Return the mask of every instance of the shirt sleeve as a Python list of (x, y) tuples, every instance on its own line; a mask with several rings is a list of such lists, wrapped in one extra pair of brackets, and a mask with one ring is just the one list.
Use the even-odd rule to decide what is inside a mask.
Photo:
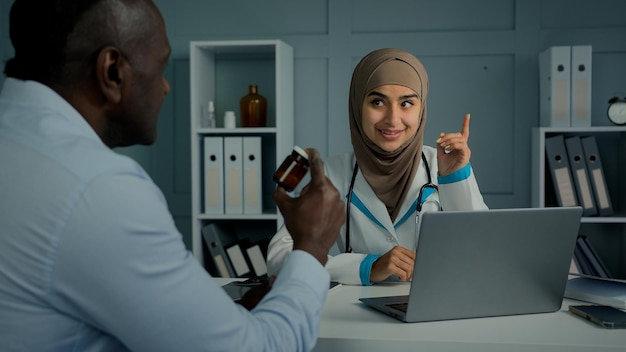
[(50, 303), (60, 311), (98, 332), (113, 336), (128, 348), (135, 351), (215, 350), (242, 351), (307, 351), (314, 346), (319, 328), (319, 316), (326, 298), (329, 282), (328, 274), (316, 259), (303, 251), (295, 251), (286, 257), (286, 264), (271, 290), (252, 312), (234, 303), (186, 249), (172, 219), (162, 194), (150, 180), (132, 175), (117, 175), (94, 181), (75, 201), (75, 205), (63, 223), (59, 242), (50, 245), (57, 246), (55, 264), (50, 275)]
[[(326, 265), (326, 269), (330, 275), (330, 279), (348, 285), (369, 285), (369, 275), (372, 264), (378, 257), (370, 257), (366, 254), (356, 253), (341, 253), (334, 256), (329, 255)], [(285, 261), (289, 254), (293, 248), (293, 240), (287, 229), (283, 226), (273, 237), (270, 242), (268, 249), (267, 261), (268, 271), (269, 275), (275, 275), (281, 272), (281, 268), (285, 267)]]
[(268, 246), (267, 259), (267, 265), (268, 275), (277, 275), (284, 263), (287, 257), (292, 250), (293, 246), (293, 239), (284, 225), (283, 225), (273, 237), (272, 237)]

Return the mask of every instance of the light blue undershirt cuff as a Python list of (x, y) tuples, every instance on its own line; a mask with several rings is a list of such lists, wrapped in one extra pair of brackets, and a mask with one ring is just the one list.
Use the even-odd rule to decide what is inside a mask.
[(438, 183), (441, 184), (448, 184), (465, 180), (470, 177), (471, 171), (471, 165), (469, 162), (467, 165), (460, 169), (448, 175), (444, 176), (438, 176)]
[(368, 254), (363, 260), (360, 265), (360, 274), (361, 284), (364, 286), (368, 286), (372, 285), (370, 279), (371, 269), (373, 264), (377, 259), (381, 257), (381, 255), (375, 254)]

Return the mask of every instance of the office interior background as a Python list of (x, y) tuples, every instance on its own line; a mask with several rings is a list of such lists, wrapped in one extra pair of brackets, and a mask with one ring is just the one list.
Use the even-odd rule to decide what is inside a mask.
[[(324, 157), (351, 150), (348, 123), (348, 92), (352, 70), (362, 56), (376, 48), (395, 47), (410, 51), (423, 61), (431, 79), (425, 144), (433, 145), (440, 132), (459, 131), (464, 114), (471, 113), (471, 133), (469, 143), (472, 153), (471, 162), (486, 202), (490, 208), (529, 207), (531, 202), (531, 129), (539, 125), (538, 53), (551, 46), (568, 45), (592, 45), (592, 126), (610, 126), (606, 112), (609, 99), (617, 94), (626, 95), (626, 1), (620, 0), (334, 0), (241, 0), (219, 1), (185, 0), (154, 0), (164, 15), (173, 54), (165, 74), (172, 87), (160, 114), (158, 141), (152, 147), (137, 146), (117, 150), (136, 159), (150, 174), (165, 194), (171, 211), (187, 245), (191, 249), (190, 116), (189, 42), (195, 40), (280, 39), (292, 47), (294, 53), (295, 141), (298, 146), (317, 148)], [(622, 225), (620, 234), (607, 236), (597, 235), (593, 239), (601, 255), (606, 255), (612, 267), (625, 266), (626, 238)], [(13, 0), (0, 0), (0, 69), (13, 54), (8, 32), (8, 14)], [(239, 110), (234, 107), (217, 107), (218, 115), (227, 110)], [(242, 85), (240, 96), (247, 94), (247, 87)], [(614, 185), (624, 180), (607, 180)], [(613, 203), (625, 202), (613, 196)]]

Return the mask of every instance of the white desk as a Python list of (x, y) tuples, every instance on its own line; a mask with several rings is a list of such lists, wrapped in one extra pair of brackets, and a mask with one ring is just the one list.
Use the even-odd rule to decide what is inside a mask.
[(552, 313), (420, 323), (404, 323), (376, 311), (361, 304), (358, 297), (369, 297), (408, 294), (409, 285), (400, 283), (365, 287), (344, 285), (331, 292), (321, 315), (320, 334), (314, 351), (461, 351), (465, 352), (478, 351), (482, 352), (499, 351), (515, 352), (522, 351), (594, 351), (626, 351), (626, 330), (622, 329), (611, 330), (602, 328), (570, 314), (567, 309), (570, 304), (585, 304), (582, 302), (566, 299), (560, 311)]
[[(363, 305), (357, 298), (408, 294), (409, 285), (402, 283), (397, 284), (380, 284), (373, 286), (341, 286), (329, 293), (327, 302), (322, 311), (318, 341), (314, 351), (324, 352), (343, 351), (359, 351), (394, 352), (398, 351), (485, 352), (500, 351), (513, 352), (529, 351), (538, 352), (577, 352), (626, 351), (626, 329), (604, 329), (571, 314), (566, 310), (570, 304), (585, 304), (585, 302), (566, 299), (560, 311), (552, 313), (420, 323), (404, 323), (376, 311)], [(225, 284), (234, 279), (217, 278), (218, 283)]]

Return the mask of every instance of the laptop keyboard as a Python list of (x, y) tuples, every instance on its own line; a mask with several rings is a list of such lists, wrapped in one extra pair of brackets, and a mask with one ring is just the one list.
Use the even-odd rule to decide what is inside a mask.
[(408, 303), (407, 301), (406, 303), (402, 303), (388, 304), (391, 308), (402, 311), (402, 312), (406, 312), (407, 311)]

